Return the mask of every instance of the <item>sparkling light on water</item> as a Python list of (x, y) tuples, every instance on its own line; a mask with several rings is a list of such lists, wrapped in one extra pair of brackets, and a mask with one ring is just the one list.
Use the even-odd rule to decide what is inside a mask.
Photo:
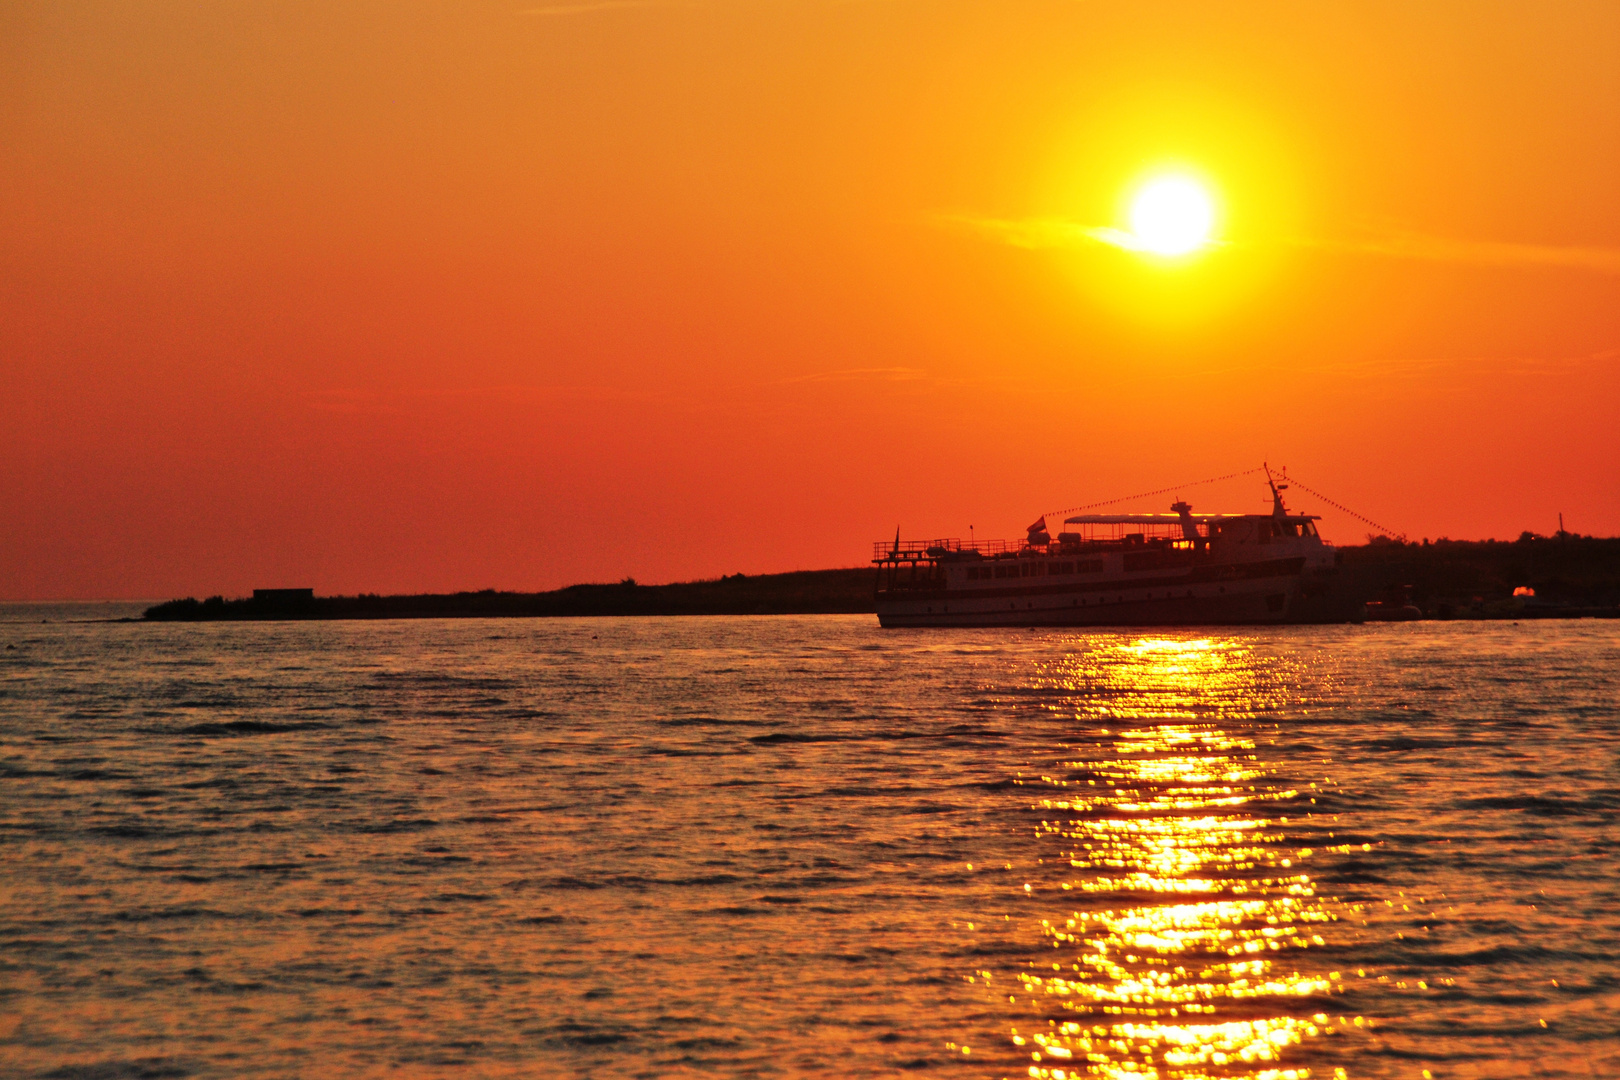
[(1076, 1017), (1012, 1041), (1030, 1047), (1030, 1077), (1064, 1080), (1074, 1075), (1199, 1080), (1209, 1076), (1298, 1079), (1311, 1070), (1283, 1067), (1290, 1046), (1319, 1035), (1338, 975), (1304, 975), (1289, 965), (1290, 951), (1325, 945), (1321, 931), (1337, 917), (1299, 866), (1309, 853), (1287, 848), (1283, 808), (1298, 804), (1301, 792), (1272, 784), (1256, 762), (1254, 741), (1226, 734), (1220, 723), (1229, 716), (1249, 719), (1271, 693), (1247, 648), (1232, 639), (1181, 640), (1139, 640), (1052, 665), (1047, 674), (1055, 688), (1087, 694), (1074, 719), (1084, 725), (1105, 724), (1094, 738), (1078, 743), (1062, 777), (1044, 777), (1039, 832), (1074, 872), (1060, 885), (1079, 905), (1061, 921), (1041, 921), (1058, 961), (1017, 973), (1025, 995), (1039, 995)]
[(1196, 633), (884, 632), (868, 618), (523, 620), (175, 625), (62, 622), (105, 610), (0, 605), (0, 710), (0, 1076), (37, 1080), (108, 1076), (287, 1077), (891, 1077), (1179, 1080), (1588, 1078), (1620, 1075), (1620, 773), (1620, 626), (1587, 622), (1527, 626), (1410, 624)]

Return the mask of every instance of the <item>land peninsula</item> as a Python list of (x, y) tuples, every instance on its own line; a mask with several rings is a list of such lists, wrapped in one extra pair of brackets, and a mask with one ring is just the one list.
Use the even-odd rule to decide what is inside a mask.
[[(145, 610), (146, 621), (168, 621), (720, 615), (860, 614), (874, 612), (875, 572), (867, 566), (758, 575), (731, 574), (716, 579), (647, 586), (630, 579), (610, 584), (580, 584), (545, 592), (476, 591), (451, 594), (316, 596), (309, 590), (260, 590), (251, 598), (176, 599)], [(1341, 588), (1356, 601), (1399, 596), (1420, 608), (1425, 618), (1473, 618), (1620, 617), (1620, 539), (1563, 534), (1546, 537), (1525, 533), (1517, 541), (1398, 541), (1378, 536), (1366, 544), (1338, 548)]]

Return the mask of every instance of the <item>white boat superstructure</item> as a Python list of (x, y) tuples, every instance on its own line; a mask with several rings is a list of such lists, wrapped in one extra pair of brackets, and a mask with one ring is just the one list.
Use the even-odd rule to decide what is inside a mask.
[(1274, 502), (1271, 514), (1195, 514), (1186, 502), (1173, 503), (1170, 514), (1091, 514), (1065, 518), (1065, 529), (1052, 538), (1042, 517), (1022, 542), (965, 542), (955, 539), (874, 544), (874, 562), (878, 566), (877, 611), (882, 626), (1103, 625), (1150, 625), (1342, 621), (1328, 606), (1311, 602), (1325, 595), (1335, 564), (1335, 550), (1318, 535), (1315, 515), (1288, 513), (1281, 494), (1286, 487), (1268, 478)]

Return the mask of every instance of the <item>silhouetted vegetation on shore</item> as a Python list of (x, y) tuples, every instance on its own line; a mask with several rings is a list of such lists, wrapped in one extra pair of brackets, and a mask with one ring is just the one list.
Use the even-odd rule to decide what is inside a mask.
[[(1379, 599), (1393, 588), (1410, 586), (1410, 598), (1431, 618), (1467, 617), (1508, 618), (1609, 614), (1620, 604), (1620, 539), (1563, 534), (1546, 537), (1526, 532), (1516, 541), (1453, 541), (1444, 539), (1402, 543), (1378, 536), (1365, 545), (1340, 548), (1343, 585), (1365, 600)], [(1513, 596), (1518, 589), (1533, 590), (1534, 596)]]
[(873, 612), (875, 572), (864, 567), (749, 576), (740, 573), (712, 580), (648, 586), (627, 579), (617, 584), (583, 584), (541, 593), (502, 592), (493, 590), (450, 594), (338, 596), (286, 601), (212, 598), (169, 601), (146, 610), (145, 619), (160, 621), (286, 619), (609, 616), (618, 615), (721, 615), (850, 613)]
[[(746, 615), (874, 612), (875, 570), (863, 567), (749, 576), (735, 574), (712, 580), (648, 586), (627, 579), (617, 584), (582, 584), (542, 593), (485, 591), (397, 596), (267, 597), (240, 599), (175, 600), (147, 609), (145, 619), (156, 621), (662, 615)], [(1411, 544), (1377, 538), (1365, 545), (1340, 548), (1341, 588), (1355, 600), (1374, 600), (1409, 586), (1411, 599), (1431, 618), (1525, 618), (1620, 614), (1620, 538), (1524, 535), (1518, 541), (1426, 541)], [(1534, 595), (1513, 595), (1528, 588)]]

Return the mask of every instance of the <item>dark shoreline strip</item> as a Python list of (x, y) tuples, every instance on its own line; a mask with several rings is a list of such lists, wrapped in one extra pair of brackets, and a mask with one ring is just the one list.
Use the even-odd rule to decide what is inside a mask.
[[(333, 596), (298, 599), (183, 599), (157, 605), (144, 612), (146, 621), (278, 620), (723, 615), (872, 614), (877, 574), (870, 566), (749, 576), (737, 574), (713, 580), (660, 585), (586, 584), (540, 593), (481, 591), (450, 594)], [(1431, 618), (1511, 619), (1620, 617), (1620, 539), (1566, 536), (1503, 542), (1439, 541), (1429, 545), (1381, 541), (1339, 549), (1338, 588), (1357, 601), (1378, 599), (1395, 586), (1411, 586), (1411, 599)], [(1518, 587), (1533, 587), (1537, 595), (1528, 601), (1511, 595)]]

